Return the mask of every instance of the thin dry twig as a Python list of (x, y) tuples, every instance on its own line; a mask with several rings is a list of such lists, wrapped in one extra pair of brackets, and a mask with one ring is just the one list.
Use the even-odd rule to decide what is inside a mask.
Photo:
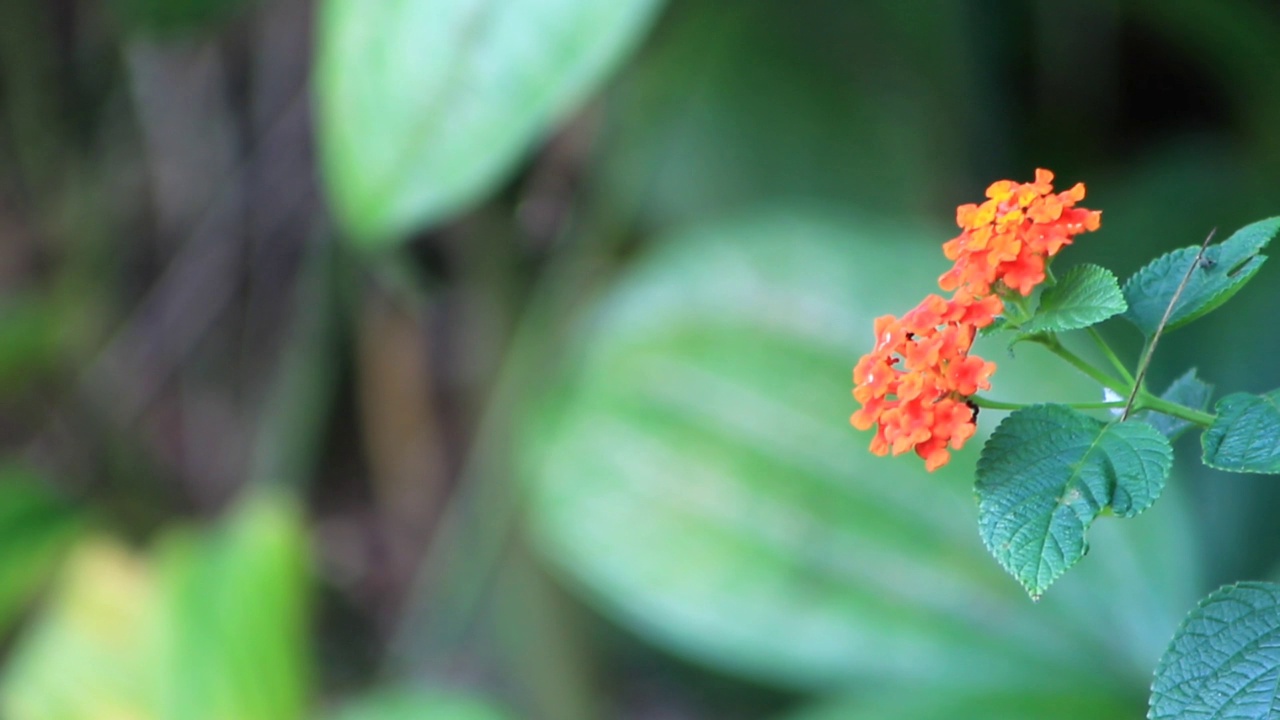
[(1195, 270), (1200, 264), (1204, 253), (1217, 231), (1213, 228), (1203, 242), (1178, 287), (1172, 297), (1152, 337), (1151, 341), (1134, 377), (1133, 386), (1120, 417), (1121, 422), (1126, 420), (1132, 409), (1159, 340), (1181, 295), (1188, 284)]

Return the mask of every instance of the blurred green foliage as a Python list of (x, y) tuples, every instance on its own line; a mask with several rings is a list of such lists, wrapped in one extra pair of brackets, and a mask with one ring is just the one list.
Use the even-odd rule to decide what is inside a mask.
[(977, 712), (985, 720), (1024, 720), (1029, 717), (1045, 720), (1071, 720), (1079, 718), (1128, 718), (1140, 716), (1146, 699), (1138, 697), (1128, 702), (1098, 699), (1087, 694), (1072, 693), (1052, 694), (1029, 692), (1012, 694), (961, 692), (949, 693), (900, 691), (876, 694), (864, 699), (831, 702), (790, 716), (785, 720), (879, 720), (890, 718), (905, 720), (949, 720), (959, 717), (972, 717)]
[(54, 594), (36, 622), (21, 634), (0, 687), (0, 704), (6, 717), (39, 719), (112, 718), (231, 718), (284, 720), (303, 717), (310, 700), (305, 541), (296, 514), (279, 502), (260, 499), (246, 502), (221, 529), (200, 535), (174, 530), (149, 557), (139, 556), (111, 538), (91, 537), (79, 544), (64, 568)]
[(502, 720), (508, 716), (492, 705), (481, 700), (451, 693), (410, 690), (385, 690), (378, 694), (363, 698), (333, 716), (334, 720), (418, 720), (422, 718), (438, 718), (442, 720)]
[(229, 19), (249, 5), (251, 0), (110, 0), (109, 4), (126, 27), (145, 33), (163, 36), (209, 30), (213, 26)]
[(0, 395), (11, 396), (20, 392), (33, 376), (38, 376), (56, 368), (59, 357), (59, 336), (61, 332), (61, 318), (49, 302), (19, 296), (6, 299), (0, 309)]
[(83, 531), (86, 523), (82, 513), (64, 499), (58, 497), (31, 471), (18, 465), (9, 464), (0, 466), (0, 628), (8, 629), (53, 570), (69, 546)]
[[(1265, 0), (908, 3), (525, 0), (507, 2), (363, 3), (352, 0), (118, 0), (107, 7), (60, 1), (0, 4), (0, 452), (23, 461), (0, 472), (0, 713), (15, 720), (54, 718), (750, 718), (1131, 717), (1139, 713), (1157, 660), (1186, 610), (1216, 583), (1274, 575), (1280, 553), (1275, 480), (1178, 467), (1159, 505), (1133, 522), (1097, 521), (1090, 555), (1036, 605), (988, 558), (974, 529), (973, 449), (932, 475), (913, 460), (872, 458), (848, 423), (851, 366), (869, 345), (873, 318), (902, 311), (934, 287), (956, 204), (976, 200), (990, 181), (1052, 167), (1064, 182), (1084, 181), (1103, 228), (1069, 248), (1061, 264), (1097, 263), (1125, 278), (1152, 256), (1277, 213), (1280, 182), (1280, 14)], [(1190, 365), (1222, 394), (1280, 387), (1273, 268), (1265, 266), (1222, 321), (1194, 323), (1163, 340), (1149, 382), (1163, 388)], [(988, 337), (979, 351), (999, 364), (993, 398), (1065, 400), (1095, 391), (1083, 377), (1047, 373), (1042, 350)], [(1116, 321), (1102, 331), (1134, 356), (1142, 338)], [(979, 426), (989, 434), (1002, 413), (983, 411)]]
[(656, 0), (626, 0), (593, 4), (578, 0), (509, 0), (497, 4), (453, 0), (431, 3), (370, 3), (359, 0), (327, 0), (321, 10), (316, 64), (320, 148), (331, 198), (344, 228), (354, 242), (375, 246), (406, 237), (415, 228), (432, 225), (473, 205), (558, 121), (637, 43), (661, 3)]

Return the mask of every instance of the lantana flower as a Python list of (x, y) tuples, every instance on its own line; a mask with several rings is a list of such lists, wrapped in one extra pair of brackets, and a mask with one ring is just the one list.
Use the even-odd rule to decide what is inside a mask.
[(914, 448), (931, 471), (949, 461), (948, 447), (958, 449), (974, 434), (976, 409), (968, 404), (967, 397), (990, 387), (989, 378), (996, 365), (969, 354), (977, 328), (992, 322), (992, 315), (981, 315), (982, 325), (961, 321), (972, 314), (972, 305), (931, 295), (901, 319), (887, 315), (876, 320), (876, 345), (854, 368), (855, 398), (864, 406), (852, 415), (851, 424), (862, 430), (877, 428), (870, 448), (874, 454), (900, 454)]
[(1079, 183), (1063, 193), (1052, 193), (1053, 172), (1037, 168), (1034, 183), (1018, 184), (1006, 180), (993, 183), (986, 191), (987, 200), (980, 204), (966, 204), (957, 208), (957, 222), (963, 233), (943, 245), (944, 255), (956, 264), (939, 279), (941, 289), (981, 297), (998, 291), (997, 283), (1026, 297), (1045, 280), (1046, 261), (1072, 242), (1074, 235), (1098, 229), (1100, 222), (1100, 212), (1074, 206), (1085, 197), (1085, 186)]
[(1046, 279), (1047, 262), (1080, 233), (1098, 229), (1101, 213), (1075, 206), (1085, 195), (1085, 187), (1079, 183), (1063, 193), (1053, 193), (1051, 172), (1037, 168), (1034, 182), (1021, 184), (1006, 179), (988, 186), (984, 203), (960, 205), (956, 215), (961, 234), (943, 245), (944, 253), (955, 265), (938, 279), (941, 289), (952, 293), (950, 299), (931, 294), (900, 319), (889, 314), (875, 320), (875, 347), (853, 368), (854, 396), (862, 407), (851, 416), (851, 423), (860, 430), (876, 429), (870, 448), (875, 455), (900, 454), (913, 449), (924, 461), (930, 472), (948, 463), (951, 449), (959, 450), (976, 432), (977, 405), (969, 399), (980, 390), (988, 390), (996, 365), (969, 353), (978, 330), (989, 325), (1003, 312), (1005, 300), (1028, 295)]

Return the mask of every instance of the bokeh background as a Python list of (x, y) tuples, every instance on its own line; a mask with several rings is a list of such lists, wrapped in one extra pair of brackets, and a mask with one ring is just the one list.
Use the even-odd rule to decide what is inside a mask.
[[(869, 347), (874, 316), (902, 312), (933, 288), (957, 204), (979, 200), (987, 183), (1051, 167), (1064, 187), (1083, 180), (1104, 225), (1060, 256), (1059, 266), (1095, 261), (1125, 277), (1157, 254), (1280, 212), (1280, 6), (1269, 0), (905, 1), (663, 0), (17, 0), (0, 4), (0, 713), (13, 720), (502, 719), (1130, 718), (1143, 716), (1152, 668), (1184, 612), (1218, 583), (1276, 576), (1275, 480), (1204, 471), (1187, 437), (1167, 495), (1139, 520), (1099, 522), (1088, 558), (1034, 605), (981, 548), (971, 487), (977, 442), (932, 476), (914, 459), (875, 459), (849, 424), (851, 365)], [(1225, 310), (1166, 337), (1149, 378), (1159, 388), (1191, 366), (1225, 393), (1280, 387), (1277, 268), (1267, 267)], [(991, 396), (1004, 400), (1094, 399), (1098, 389), (1050, 357), (989, 346), (1000, 367)], [(1103, 332), (1134, 359), (1141, 339), (1117, 319)]]

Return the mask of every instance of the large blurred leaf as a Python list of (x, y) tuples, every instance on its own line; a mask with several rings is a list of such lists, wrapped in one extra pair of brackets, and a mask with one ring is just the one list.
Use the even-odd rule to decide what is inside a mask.
[[(1174, 625), (1197, 592), (1178, 503), (1164, 504), (1137, 520), (1095, 526), (1095, 554), (1045, 602), (1033, 606), (990, 558), (979, 542), (971, 476), (979, 438), (939, 473), (926, 474), (918, 457), (874, 458), (866, 449), (869, 438), (849, 428), (851, 365), (870, 346), (872, 317), (888, 312), (902, 313), (935, 287), (946, 231), (919, 232), (818, 213), (779, 212), (757, 214), (673, 236), (638, 266), (587, 325), (562, 383), (542, 413), (527, 419), (522, 458), (534, 484), (533, 524), (548, 556), (606, 610), (653, 641), (717, 667), (785, 683), (815, 686), (867, 676), (971, 685), (1099, 683), (1142, 685)], [(1015, 359), (997, 355), (994, 396), (1025, 400), (1094, 399), (1092, 384), (1068, 373), (1043, 383), (1047, 352), (1029, 347)], [(979, 425), (988, 432), (1000, 413), (983, 412)]]
[(967, 719), (998, 720), (1127, 720), (1136, 717), (1140, 711), (1140, 702), (1127, 702), (1120, 698), (1092, 695), (1086, 692), (1056, 693), (1030, 693), (1026, 692), (986, 693), (934, 691), (911, 688), (872, 693), (870, 697), (827, 702), (788, 716), (785, 720), (950, 720)]
[(80, 514), (67, 504), (51, 494), (32, 473), (18, 466), (0, 464), (0, 632), (5, 631), (33, 593), (49, 576), (65, 551), (83, 529), (84, 523)]
[(488, 702), (453, 692), (433, 691), (383, 690), (350, 703), (334, 716), (334, 720), (466, 720), (503, 720), (509, 716)]
[(11, 720), (99, 720), (103, 718), (210, 720), (286, 720), (303, 717), (307, 695), (305, 608), (303, 601), (303, 537), (293, 513), (271, 502), (256, 500), (240, 509), (229, 525), (205, 536), (176, 534), (166, 539), (158, 563), (101, 538), (80, 545), (45, 613), (19, 640), (0, 688), (0, 715)]
[(436, 2), (395, 2), (359, 0), (325, 0), (320, 10), (316, 80), (319, 140), (328, 192), (345, 229), (361, 244), (376, 245), (399, 239), (417, 227), (433, 224), (475, 201), (492, 188), (548, 129), (584, 98), (640, 39), (660, 5), (660, 0), (440, 0)]
[(155, 711), (153, 678), (159, 670), (160, 625), (155, 576), (146, 562), (110, 540), (94, 539), (81, 543), (67, 563), (55, 594), (37, 624), (27, 630), (15, 648), (0, 685), (0, 715), (11, 720), (94, 720), (99, 718), (141, 720), (160, 717)]

